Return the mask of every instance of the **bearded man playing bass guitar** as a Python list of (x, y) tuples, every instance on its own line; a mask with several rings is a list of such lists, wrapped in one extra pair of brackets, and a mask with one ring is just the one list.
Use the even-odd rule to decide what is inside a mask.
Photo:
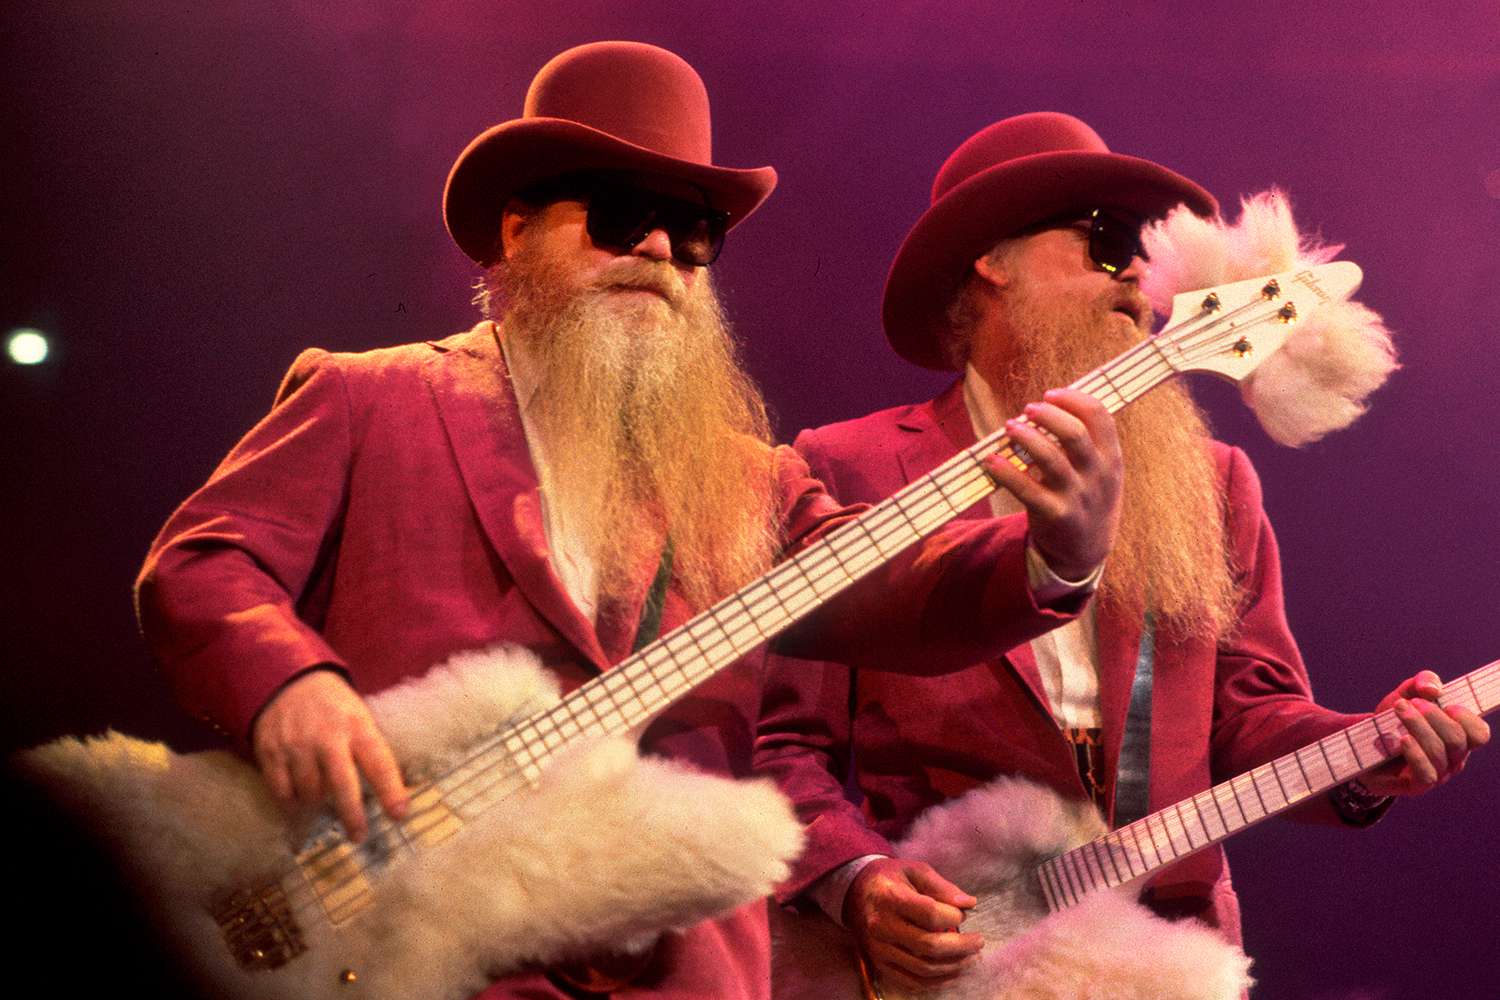
[[(1213, 441), (1186, 391), (1173, 382), (1140, 398), (1117, 418), (1125, 475), (1118, 538), (1102, 574), (1083, 576), (1052, 558), (1059, 522), (1031, 526), (1030, 572), (1038, 587), (1097, 586), (1096, 598), (1076, 621), (994, 658), (938, 678), (772, 659), (756, 753), (757, 767), (776, 776), (809, 826), (809, 847), (779, 899), (817, 907), (845, 927), (880, 979), (913, 990), (947, 983), (976, 960), (982, 941), (960, 927), (975, 898), (928, 864), (899, 857), (892, 845), (923, 811), (1003, 775), (1029, 778), (1070, 799), (1092, 799), (1112, 826), (1120, 826), (1339, 729), (1357, 719), (1317, 706), (1284, 616), (1277, 550), (1246, 455)], [(1215, 200), (1197, 184), (1153, 162), (1110, 152), (1091, 127), (1067, 115), (1039, 113), (999, 121), (963, 142), (937, 174), (930, 207), (910, 231), (893, 264), (883, 300), (884, 331), (900, 356), (925, 367), (962, 373), (937, 399), (803, 432), (795, 443), (817, 475), (846, 502), (883, 498), (1003, 425), (1035, 457), (1052, 450), (1026, 423), (1055, 417), (1070, 395), (1054, 391), (1149, 335), (1152, 313), (1139, 289), (1141, 224), (1182, 202), (1205, 217), (1218, 211)], [(1383, 701), (1406, 725), (1399, 760), (1300, 808), (1298, 816), (1361, 825), (1378, 819), (1392, 796), (1423, 792), (1455, 774), (1489, 729), (1472, 711), (1436, 707), (1438, 678), (1426, 670), (1401, 684)], [(1240, 917), (1221, 847), (1187, 856), (1150, 881), (1143, 900), (1161, 916), (1199, 918), (1238, 944)], [(1018, 477), (963, 516), (1035, 518), (1046, 483)], [(863, 807), (845, 801), (850, 770)]]
[[(391, 817), (409, 808), (403, 774), (363, 700), (459, 652), (503, 641), (531, 648), (567, 691), (609, 670), (658, 629), (664, 633), (854, 513), (838, 507), (791, 449), (771, 446), (761, 397), (739, 367), (706, 271), (724, 237), (772, 191), (773, 169), (732, 169), (711, 163), (707, 96), (697, 74), (676, 55), (638, 43), (602, 42), (566, 51), (537, 73), (522, 116), (485, 130), (456, 160), (445, 193), (445, 221), (459, 248), (487, 269), (479, 298), (486, 320), (445, 340), (342, 356), (311, 350), (296, 360), (269, 414), (171, 518), (152, 547), (138, 584), (139, 613), (145, 634), (184, 705), (251, 751), (273, 793), (290, 804), (330, 802), (354, 842), (370, 829), (359, 791), (363, 779)], [(834, 603), (807, 641), (854, 662), (894, 669), (954, 669), (1028, 640), (1073, 616), (1087, 597), (1076, 587), (1034, 593), (1024, 569), (1024, 525), (997, 519), (940, 532)], [(1033, 531), (1066, 575), (1089, 576), (1111, 541), (1120, 465), (1110, 417), (1095, 401), (1077, 396), (1037, 420), (1067, 448), (1039, 450)], [(763, 901), (670, 935), (653, 963), (624, 975), (632, 996), (758, 998), (768, 995), (768, 942)], [(758, 670), (746, 663), (723, 671), (655, 719), (640, 738), (643, 749), (722, 775), (747, 772), (760, 691)], [(612, 987), (553, 968), (512, 972), (483, 992), (486, 998), (600, 995)], [(935, 620), (952, 642), (934, 654), (923, 632)], [(578, 829), (577, 837), (629, 839), (631, 831)], [(482, 892), (486, 873), (469, 871), (464, 886)]]

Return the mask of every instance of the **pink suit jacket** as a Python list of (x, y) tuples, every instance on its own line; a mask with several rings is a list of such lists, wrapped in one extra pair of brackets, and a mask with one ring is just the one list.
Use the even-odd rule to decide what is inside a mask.
[[(809, 825), (809, 847), (778, 899), (789, 902), (820, 877), (858, 855), (886, 853), (921, 811), (1001, 775), (1023, 775), (1075, 798), (1085, 795), (1071, 748), (1052, 719), (1029, 645), (1019, 645), (1000, 656), (942, 676), (912, 676), (771, 658), (756, 752), (756, 767), (777, 777)], [(1242, 451), (1213, 444), (1234, 558), (1248, 596), (1238, 633), (1223, 643), (1156, 637), (1150, 756), (1149, 808), (1159, 809), (1358, 720), (1313, 704), (1304, 666), (1284, 617), (1276, 542), (1262, 509), (1258, 479)], [(804, 432), (795, 443), (821, 480), (845, 503), (885, 496), (975, 442), (959, 383), (934, 400)], [(1222, 848), (1214, 847), (1176, 863), (1153, 878), (1148, 897), (1163, 913), (1197, 915), (1239, 941), (1239, 914)], [(1102, 722), (1110, 806), (1142, 631), (1142, 622), (1102, 613), (1097, 620)], [(1335, 819), (1332, 807), (1322, 800), (1298, 810), (1301, 818)], [(843, 780), (851, 761), (862, 807), (847, 802)], [(961, 517), (989, 517), (984, 501)]]
[[(284, 683), (308, 668), (327, 664), (343, 670), (360, 692), (373, 693), (422, 672), (457, 651), (508, 641), (531, 647), (570, 690), (628, 655), (655, 565), (644, 566), (630, 598), (601, 606), (596, 627), (576, 609), (551, 565), (543, 531), (537, 482), (493, 325), (484, 323), (445, 340), (343, 356), (309, 350), (295, 361), (269, 413), (169, 520), (148, 554), (138, 585), (138, 610), (144, 633), (182, 704), (244, 746), (255, 714)], [(955, 526), (831, 605), (792, 646), (880, 667), (916, 663), (931, 630), (942, 636), (928, 667), (949, 670), (1037, 635), (1070, 615), (1036, 607), (1024, 583), (1023, 539), (1014, 526), (993, 520)], [(642, 739), (643, 748), (720, 773), (747, 774), (761, 690), (759, 660), (752, 657), (706, 682), (655, 721)], [(639, 996), (759, 998), (768, 994), (768, 945), (763, 904), (694, 927), (674, 942), (667, 977)], [(847, 517), (789, 448), (778, 448), (777, 482), (786, 537), (793, 548)], [(485, 992), (487, 998), (561, 996), (538, 974), (510, 977)], [(661, 621), (664, 633), (691, 616), (684, 599), (669, 589)]]

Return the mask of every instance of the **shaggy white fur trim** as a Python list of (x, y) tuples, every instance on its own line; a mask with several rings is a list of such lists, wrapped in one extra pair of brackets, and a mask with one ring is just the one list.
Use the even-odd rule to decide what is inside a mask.
[[(909, 994), (887, 983), (881, 987), (888, 1000), (1230, 1000), (1236, 1000), (1251, 983), (1245, 953), (1199, 923), (1163, 921), (1135, 901), (1131, 886), (1094, 894), (1077, 905), (1048, 916), (1033, 870), (1039, 861), (1098, 837), (1106, 828), (1088, 804), (1063, 799), (1043, 787), (1020, 779), (1002, 778), (924, 813), (897, 849), (898, 856), (924, 861), (981, 900), (962, 925), (965, 931), (985, 934), (986, 944), (979, 961), (957, 979), (938, 990)], [(858, 996), (852, 953), (845, 934), (822, 916), (795, 916), (782, 912), (772, 920), (777, 965), (773, 980), (775, 1000), (827, 1000), (828, 996)]]
[[(1301, 446), (1347, 426), (1365, 412), (1368, 398), (1399, 367), (1390, 332), (1377, 313), (1351, 300), (1323, 305), (1292, 327), (1288, 341), (1241, 384), (1242, 395), (1269, 436), (1284, 445)], [(1141, 286), (1159, 314), (1168, 314), (1175, 294), (1324, 263), (1335, 258), (1344, 249), (1298, 232), (1286, 194), (1273, 189), (1242, 199), (1239, 219), (1232, 225), (1220, 219), (1202, 219), (1183, 206), (1143, 231), (1142, 240), (1151, 260)]]
[[(311, 950), (276, 972), (246, 974), (231, 962), (206, 907), (223, 889), (257, 885), (284, 867), (296, 838), (252, 767), (227, 752), (178, 755), (164, 747), (112, 733), (90, 740), (64, 739), (29, 752), (25, 762), (111, 843), (218, 995), (254, 997), (466, 997), (505, 971), (613, 947), (644, 947), (658, 936), (756, 901), (789, 875), (789, 863), (802, 848), (802, 829), (786, 799), (767, 781), (740, 782), (700, 773), (667, 760), (639, 758), (628, 740), (604, 740), (575, 746), (546, 770), (538, 787), (511, 796), (446, 842), (392, 868), (373, 883), (377, 904), (338, 930), (322, 921), (302, 921)], [(467, 743), (556, 696), (552, 680), (528, 653), (505, 647), (455, 658), (416, 682), (371, 698), (372, 709), (399, 751), (425, 768), (442, 767), (457, 739)], [(337, 982), (345, 967), (360, 974), (354, 987)]]

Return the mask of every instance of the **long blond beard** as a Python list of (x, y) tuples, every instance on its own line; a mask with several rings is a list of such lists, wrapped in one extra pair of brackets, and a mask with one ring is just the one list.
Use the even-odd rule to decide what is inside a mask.
[[(562, 288), (544, 249), (522, 250), (486, 280), (499, 284), (505, 301), (504, 336), (522, 344), (536, 370), (537, 387), (530, 413), (544, 437), (556, 498), (595, 566), (600, 596), (623, 596), (649, 576), (664, 540), (671, 539), (676, 586), (695, 608), (701, 608), (768, 568), (780, 542), (774, 519), (769, 425), (760, 393), (738, 363), (737, 350), (705, 271), (687, 291), (665, 263), (622, 257), (608, 272), (605, 287)], [(667, 297), (619, 294), (619, 287), (651, 288)]]
[[(1119, 533), (1097, 593), (1101, 605), (1134, 617), (1151, 609), (1160, 627), (1175, 635), (1217, 638), (1233, 628), (1239, 597), (1224, 531), (1224, 501), (1217, 484), (1206, 422), (1184, 386), (1174, 381), (1153, 390), (1115, 416), (1124, 458), (1124, 479)], [(1093, 302), (1041, 295), (1020, 274), (1000, 303), (1006, 338), (1000, 358), (973, 358), (994, 389), (1003, 413), (1012, 414), (1050, 388), (1066, 385), (1140, 341), (1146, 332), (1127, 325), (1113, 309), (1125, 296), (1134, 299), (1148, 317), (1149, 312), (1130, 286), (1116, 286), (1110, 295)]]

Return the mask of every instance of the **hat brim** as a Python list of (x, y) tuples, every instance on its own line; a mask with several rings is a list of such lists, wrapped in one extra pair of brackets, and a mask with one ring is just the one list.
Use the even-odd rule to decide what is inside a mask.
[(443, 198), (445, 224), (452, 238), (469, 257), (482, 265), (491, 264), (504, 207), (514, 194), (542, 180), (577, 170), (617, 170), (638, 171), (687, 182), (705, 191), (713, 207), (728, 214), (730, 229), (748, 217), (774, 189), (778, 175), (772, 167), (732, 168), (677, 159), (625, 141), (610, 134), (570, 120), (539, 117), (513, 120), (492, 127), (476, 137), (456, 160), (447, 180)]
[(1151, 161), (1121, 154), (1084, 151), (1059, 151), (1010, 160), (975, 174), (943, 195), (918, 219), (895, 256), (885, 287), (881, 319), (888, 339), (900, 357), (933, 370), (953, 370), (941, 346), (947, 325), (946, 312), (975, 259), (1009, 235), (1038, 222), (1071, 211), (1104, 206), (1128, 210), (1147, 220), (1185, 202), (1197, 215), (1216, 215), (1218, 204), (1211, 194), (1190, 180)]

